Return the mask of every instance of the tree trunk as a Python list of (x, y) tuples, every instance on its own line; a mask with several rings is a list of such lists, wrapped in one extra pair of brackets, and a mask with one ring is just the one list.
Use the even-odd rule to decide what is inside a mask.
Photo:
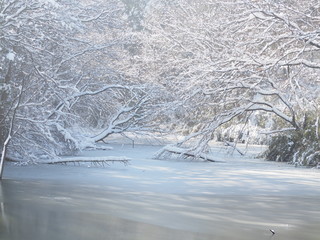
[(8, 146), (10, 141), (11, 137), (9, 134), (3, 145), (1, 156), (0, 163), (0, 180), (2, 179), (3, 175), (4, 163), (7, 153)]
[(12, 137), (13, 133), (13, 129), (15, 121), (16, 114), (21, 102), (23, 92), (25, 84), (25, 79), (23, 79), (19, 94), (18, 95), (18, 99), (15, 105), (12, 109), (9, 110), (13, 111), (7, 136), (2, 146), (2, 152), (0, 162), (0, 180), (1, 180), (3, 176), (4, 162), (8, 151), (8, 147)]
[[(5, 108), (8, 106), (8, 94), (5, 89), (1, 90), (0, 91), (0, 137), (0, 152), (2, 152), (5, 140), (8, 135), (8, 132), (7, 132), (9, 128), (7, 120), (7, 110), (9, 109)], [(1, 80), (1, 82), (4, 86), (9, 84), (10, 82), (11, 76), (12, 62), (10, 61), (8, 65), (8, 68), (6, 73), (3, 79), (3, 83)]]

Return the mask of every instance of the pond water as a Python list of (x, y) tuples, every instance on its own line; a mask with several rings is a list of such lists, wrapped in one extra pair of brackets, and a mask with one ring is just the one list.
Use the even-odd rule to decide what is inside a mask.
[[(136, 146), (132, 149), (122, 145), (114, 145), (111, 151), (84, 152), (82, 156), (128, 156), (132, 158), (129, 165), (116, 163), (103, 168), (97, 168), (89, 165), (77, 166), (40, 165), (17, 166), (11, 164), (5, 165), (4, 178), (0, 183), (0, 240), (144, 240), (211, 240), (215, 239), (224, 240), (320, 240), (320, 170), (295, 168), (286, 164), (266, 162), (259, 159), (238, 157), (225, 155), (218, 148), (214, 156), (224, 161), (217, 163), (166, 161), (152, 160), (152, 154), (160, 147), (150, 146)], [(269, 229), (274, 229), (275, 235), (271, 233)]]
[[(7, 240), (35, 240), (39, 239), (54, 240), (66, 239), (71, 240), (91, 239), (134, 240), (147, 240), (208, 239), (247, 239), (282, 239), (299, 240), (303, 239), (318, 240), (320, 235), (320, 197), (314, 196), (265, 196), (206, 194), (208, 195), (192, 194), (175, 194), (132, 191), (121, 191), (111, 187), (94, 184), (77, 184), (44, 180), (40, 181), (12, 180), (2, 180), (0, 187), (0, 202), (1, 206), (0, 225), (0, 240)], [(272, 234), (268, 229), (274, 229), (276, 234)]]

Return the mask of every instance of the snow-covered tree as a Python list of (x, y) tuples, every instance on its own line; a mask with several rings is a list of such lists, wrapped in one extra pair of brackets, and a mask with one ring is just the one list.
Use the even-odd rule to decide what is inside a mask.
[[(155, 79), (179, 96), (181, 105), (175, 105), (184, 111), (184, 116), (190, 116), (198, 125), (197, 129), (177, 145), (185, 147), (185, 152), (193, 152), (195, 156), (206, 150), (217, 129), (230, 124), (236, 124), (240, 122), (248, 122), (257, 113), (262, 114), (271, 113), (276, 124), (271, 124), (273, 132), (290, 131), (300, 131), (303, 127), (306, 112), (314, 112), (314, 124), (319, 115), (318, 103), (320, 90), (318, 77), (320, 64), (318, 60), (319, 44), (318, 26), (319, 22), (319, 3), (312, 1), (292, 1), (288, 0), (276, 1), (249, 1), (241, 0), (219, 1), (215, 0), (203, 1), (176, 0), (174, 1), (156, 1), (154, 7), (150, 9), (145, 21), (146, 42), (144, 46), (145, 62)], [(196, 144), (188, 145), (188, 141), (197, 139)]]
[[(133, 82), (122, 73), (119, 62), (127, 56), (126, 46), (132, 42), (131, 37), (125, 31), (127, 27), (124, 16), (125, 9), (121, 1), (74, 1), (36, 0), (6, 0), (0, 2), (0, 59), (1, 63), (0, 86), (1, 107), (0, 112), (0, 147), (8, 158), (12, 158), (16, 160), (33, 161), (41, 158), (53, 158), (61, 154), (72, 154), (83, 146), (85, 138), (98, 141), (94, 136), (102, 129), (107, 129), (109, 124), (123, 127), (123, 132), (129, 125), (119, 124), (125, 117), (131, 116), (130, 120), (135, 121), (131, 126), (143, 120), (141, 105), (146, 104), (148, 98), (143, 86), (135, 87)], [(84, 136), (85, 131), (80, 129), (98, 129)], [(7, 140), (9, 136), (11, 140), (9, 145)]]

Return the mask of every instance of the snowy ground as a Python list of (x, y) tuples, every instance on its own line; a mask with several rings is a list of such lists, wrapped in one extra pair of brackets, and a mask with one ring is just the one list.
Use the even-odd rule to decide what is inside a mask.
[[(90, 239), (237, 239), (307, 239), (318, 239), (320, 232), (318, 226), (320, 222), (320, 170), (315, 169), (297, 168), (284, 163), (267, 162), (260, 159), (228, 155), (223, 147), (214, 147), (214, 157), (222, 162), (209, 163), (205, 162), (192, 162), (152, 159), (153, 154), (159, 150), (159, 146), (136, 145), (134, 149), (129, 145), (112, 145), (114, 150), (87, 152), (82, 153), (82, 157), (123, 156), (131, 158), (130, 165), (115, 163), (105, 168), (94, 167), (84, 164), (77, 166), (44, 165), (22, 166), (6, 165), (4, 176), (6, 180), (2, 184), (2, 194), (5, 204), (13, 206), (7, 210), (8, 214), (24, 220), (19, 213), (26, 210), (21, 206), (26, 205), (35, 212), (41, 209), (40, 219), (46, 218), (45, 212), (50, 213), (49, 208), (54, 208), (56, 212), (70, 213), (63, 219), (69, 219), (66, 229), (60, 229), (61, 237), (55, 233), (51, 239), (87, 239), (87, 235), (82, 232), (70, 236), (69, 228), (75, 228), (74, 224), (86, 214), (86, 227), (90, 226)], [(94, 219), (101, 219), (110, 227), (117, 223), (124, 227), (115, 232), (105, 227), (99, 228)], [(100, 238), (98, 234), (102, 235), (108, 229), (109, 238)], [(29, 227), (21, 229), (21, 235), (28, 232)], [(270, 227), (277, 232), (274, 236), (269, 232)], [(261, 150), (253, 147), (249, 154)], [(31, 235), (30, 239), (37, 239), (40, 235)], [(8, 239), (15, 239), (10, 231)], [(51, 228), (46, 225), (39, 225), (43, 228)], [(43, 220), (33, 219), (38, 222)]]

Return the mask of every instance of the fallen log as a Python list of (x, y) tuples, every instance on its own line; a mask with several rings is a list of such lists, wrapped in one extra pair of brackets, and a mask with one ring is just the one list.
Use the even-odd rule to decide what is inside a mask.
[(194, 152), (187, 149), (181, 148), (174, 146), (167, 146), (163, 148), (161, 150), (157, 155), (156, 153), (156, 157), (161, 158), (166, 158), (168, 153), (170, 154), (177, 155), (185, 159), (189, 158), (196, 159), (201, 159), (205, 161), (213, 162), (217, 162), (218, 161), (211, 156), (212, 155), (202, 153), (198, 154)]
[(123, 165), (128, 165), (130, 160), (129, 158), (123, 157), (110, 156), (106, 157), (82, 157), (62, 158), (60, 159), (44, 162), (41, 163), (50, 164), (59, 164), (66, 165), (71, 164), (76, 165), (80, 165), (84, 163), (91, 164), (89, 165), (104, 167), (105, 165), (108, 166), (112, 163), (119, 162), (125, 164)]

